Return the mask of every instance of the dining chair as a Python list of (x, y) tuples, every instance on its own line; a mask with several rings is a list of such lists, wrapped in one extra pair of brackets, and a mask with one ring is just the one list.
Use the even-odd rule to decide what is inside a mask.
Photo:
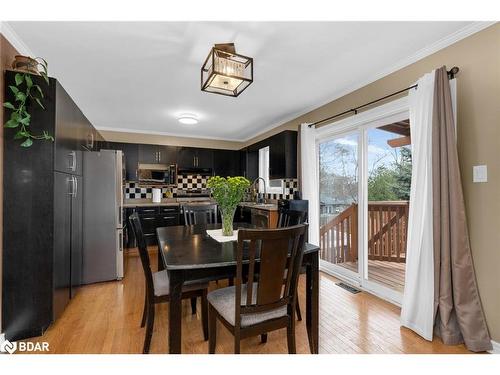
[(190, 205), (183, 205), (184, 221), (186, 226), (194, 225), (207, 224), (217, 224), (217, 204), (192, 204)]
[[(280, 211), (278, 219), (277, 227), (280, 228), (288, 227), (305, 223), (307, 219), (307, 214), (305, 211), (301, 211), (284, 209)], [(296, 311), (297, 319), (301, 322), (302, 318), (299, 300), (297, 298), (296, 307)], [(301, 268), (301, 273), (305, 272)]]
[[(296, 353), (295, 336), (295, 324), (294, 311), (296, 302), (298, 277), (302, 261), (307, 224), (277, 229), (240, 229), (238, 233), (237, 254), (237, 268), (235, 285), (213, 291), (208, 294), (209, 310), (209, 354), (215, 353), (216, 341), (216, 323), (218, 319), (234, 336), (234, 351), (237, 355), (240, 351), (240, 339), (258, 335), (265, 335), (271, 331), (286, 328), (288, 349), (290, 354)], [(286, 271), (287, 277), (283, 283), (283, 276)], [(247, 271), (247, 278), (244, 274), (244, 266)], [(243, 254), (247, 254), (244, 260)]]
[[(133, 230), (137, 241), (141, 261), (145, 277), (146, 283), (145, 299), (141, 327), (144, 327), (147, 323), (145, 339), (143, 349), (144, 354), (149, 353), (150, 345), (153, 331), (155, 314), (155, 305), (161, 303), (169, 302), (169, 280), (167, 270), (152, 272), (146, 243), (139, 216), (136, 211), (129, 218)], [(207, 293), (209, 283), (194, 281), (184, 284), (182, 291), (182, 299), (201, 297), (202, 314), (202, 324), (204, 339), (208, 339)]]
[(280, 228), (292, 226), (305, 223), (307, 219), (307, 212), (301, 211), (284, 209), (280, 211), (277, 224), (277, 227)]

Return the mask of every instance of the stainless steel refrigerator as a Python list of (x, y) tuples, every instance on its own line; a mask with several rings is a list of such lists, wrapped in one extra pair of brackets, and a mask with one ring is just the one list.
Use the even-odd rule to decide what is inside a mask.
[(83, 197), (83, 255), (82, 282), (86, 284), (111, 280), (123, 279), (124, 271), (123, 248), (123, 155), (121, 151), (109, 150), (102, 150), (98, 152), (84, 152), (83, 166), (84, 178)]

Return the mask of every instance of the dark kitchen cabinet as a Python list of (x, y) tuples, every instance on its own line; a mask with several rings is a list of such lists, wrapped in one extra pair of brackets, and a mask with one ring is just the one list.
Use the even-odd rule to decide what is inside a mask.
[[(20, 147), (20, 141), (13, 138), (17, 129), (4, 128), (4, 163), (3, 228), (2, 296), (2, 327), (8, 340), (17, 340), (42, 335), (52, 322), (59, 317), (79, 286), (81, 274), (82, 228), (82, 212), (83, 204), (81, 190), (83, 184), (82, 167), (82, 157), (87, 142), (85, 130), (89, 123), (65, 90), (55, 79), (51, 78), (48, 85), (38, 76), (32, 76), (32, 80), (41, 87), (44, 93), (43, 103), (45, 110), (29, 102), (27, 109), (31, 116), (30, 127), (38, 133), (45, 131), (54, 136), (55, 141), (35, 141), (30, 148)], [(12, 93), (8, 86), (13, 85), (16, 72), (6, 71), (5, 76), (5, 96), (7, 101), (13, 101)], [(8, 109), (6, 115), (11, 116)]]
[(159, 146), (159, 150), (160, 164), (165, 164), (169, 165), (173, 164), (177, 164), (177, 156), (178, 148), (175, 146)]
[(178, 168), (214, 168), (214, 150), (202, 148), (180, 147), (178, 151)]
[(240, 159), (239, 161), (240, 154), (238, 151), (226, 150), (213, 150), (213, 171), (214, 175), (217, 175), (222, 177), (235, 176), (240, 175)]
[(258, 175), (258, 153), (260, 149), (269, 146), (269, 175), (270, 179), (297, 178), (297, 132), (295, 131), (287, 130), (270, 137), (264, 140), (254, 144), (248, 147), (248, 152), (254, 154), (251, 158), (252, 168), (256, 165)]
[(159, 150), (157, 145), (153, 145), (141, 144), (139, 146), (139, 162), (145, 164), (152, 164), (159, 163)]
[(147, 207), (138, 207), (135, 209), (138, 213), (145, 238), (148, 246), (152, 246), (157, 244), (156, 232), (156, 228), (161, 227), (179, 225), (180, 221), (180, 217), (179, 206), (149, 206)]
[(177, 147), (173, 146), (166, 146), (143, 144), (138, 145), (139, 149), (139, 162), (145, 164), (175, 164), (177, 161)]
[(252, 151), (248, 149), (244, 149), (239, 151), (240, 155), (240, 174), (245, 177), (252, 182), (258, 177), (258, 151)]
[(108, 142), (106, 149), (116, 150), (120, 150), (123, 152), (125, 160), (125, 179), (128, 181), (137, 181), (138, 179), (139, 150), (139, 144), (127, 143)]

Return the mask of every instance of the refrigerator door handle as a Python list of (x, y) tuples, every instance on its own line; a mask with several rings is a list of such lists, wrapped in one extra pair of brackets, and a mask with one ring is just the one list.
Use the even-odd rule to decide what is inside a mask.
[(78, 179), (74, 176), (72, 176), (74, 183), (74, 192), (73, 197), (76, 198), (78, 193)]
[(69, 170), (74, 171), (76, 171), (76, 153), (75, 151), (71, 151), (68, 155), (71, 159), (71, 161), (69, 165)]

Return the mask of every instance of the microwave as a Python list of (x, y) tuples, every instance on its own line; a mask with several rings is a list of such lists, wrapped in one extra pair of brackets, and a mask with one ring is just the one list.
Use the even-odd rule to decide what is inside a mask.
[(177, 165), (173, 164), (168, 166), (164, 165), (139, 165), (139, 182), (146, 183), (154, 183), (168, 185), (175, 185), (177, 182)]

